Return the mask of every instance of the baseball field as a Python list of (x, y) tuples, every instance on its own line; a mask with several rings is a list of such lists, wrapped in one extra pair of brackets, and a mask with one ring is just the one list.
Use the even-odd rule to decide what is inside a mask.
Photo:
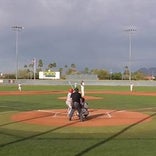
[(156, 87), (135, 87), (133, 92), (130, 92), (128, 86), (85, 86), (85, 98), (89, 105), (89, 115), (84, 122), (80, 122), (75, 114), (72, 121), (68, 121), (67, 114), (67, 108), (65, 104), (65, 100), (69, 86), (22, 86), (22, 92), (18, 91), (16, 85), (2, 85), (0, 88), (0, 156), (70, 156), (149, 156), (156, 156), (156, 150)]

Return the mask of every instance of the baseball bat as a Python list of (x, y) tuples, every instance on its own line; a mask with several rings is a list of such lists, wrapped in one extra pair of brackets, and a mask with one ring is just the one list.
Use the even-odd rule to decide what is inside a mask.
[(68, 83), (71, 87), (73, 90), (74, 88), (69, 80)]

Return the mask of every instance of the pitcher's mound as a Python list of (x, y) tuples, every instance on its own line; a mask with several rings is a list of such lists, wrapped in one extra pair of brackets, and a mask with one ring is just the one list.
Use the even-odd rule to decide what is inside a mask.
[(32, 124), (46, 125), (55, 126), (88, 126), (92, 127), (101, 126), (110, 126), (125, 125), (134, 124), (132, 123), (146, 122), (151, 120), (150, 116), (146, 115), (148, 114), (144, 114), (137, 112), (132, 112), (124, 110), (118, 111), (120, 110), (114, 110), (94, 109), (90, 109), (89, 111), (89, 115), (85, 121), (84, 122), (80, 122), (75, 112), (72, 121), (69, 121), (67, 115), (67, 110), (63, 109), (54, 109), (50, 110), (40, 110), (23, 112), (15, 114), (12, 116), (12, 120), (16, 121), (21, 122)]

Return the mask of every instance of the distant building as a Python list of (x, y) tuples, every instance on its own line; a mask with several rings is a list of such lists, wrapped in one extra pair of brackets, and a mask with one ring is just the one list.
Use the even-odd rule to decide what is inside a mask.
[(152, 76), (146, 76), (145, 79), (148, 80), (155, 80), (155, 78), (152, 74)]

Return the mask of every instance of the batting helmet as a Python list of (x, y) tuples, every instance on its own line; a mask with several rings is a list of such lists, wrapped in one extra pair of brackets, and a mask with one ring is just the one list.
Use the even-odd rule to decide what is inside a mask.
[(68, 92), (73, 93), (73, 89), (72, 88), (68, 90), (70, 91)]

